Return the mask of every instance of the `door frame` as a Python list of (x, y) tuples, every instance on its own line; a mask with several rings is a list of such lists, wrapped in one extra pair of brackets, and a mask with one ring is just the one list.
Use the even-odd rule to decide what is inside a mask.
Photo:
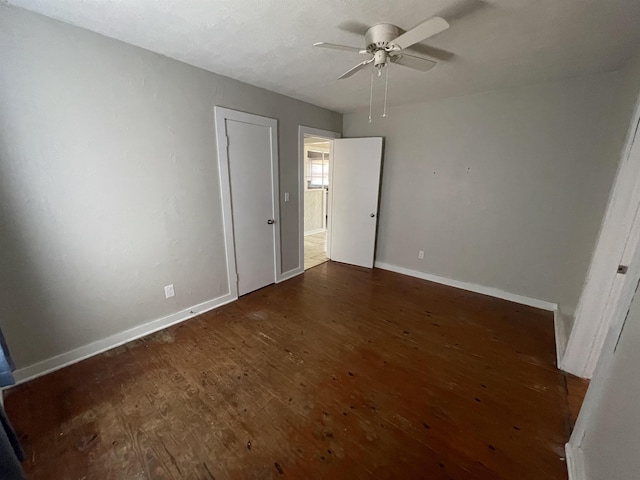
[[(299, 125), (298, 130), (298, 195), (299, 225), (298, 239), (299, 251), (299, 263), (298, 268), (292, 271), (288, 272), (288, 276), (294, 276), (304, 272), (304, 183), (306, 180), (304, 177), (304, 141), (305, 135), (316, 136), (330, 140), (342, 138), (341, 133)], [(329, 221), (327, 224), (327, 231), (330, 227), (331, 211), (330, 194), (328, 209)], [(332, 174), (332, 152), (330, 152), (329, 161), (330, 167), (330, 179)]]
[(225, 243), (227, 274), (230, 294), (234, 299), (238, 299), (238, 281), (233, 220), (228, 151), (228, 139), (226, 131), (226, 120), (230, 120), (264, 126), (270, 129), (272, 200), (273, 217), (276, 224), (274, 230), (274, 283), (278, 282), (282, 276), (281, 257), (281, 243), (279, 197), (279, 169), (278, 146), (278, 120), (262, 116), (221, 107), (215, 105), (214, 110), (218, 163)]

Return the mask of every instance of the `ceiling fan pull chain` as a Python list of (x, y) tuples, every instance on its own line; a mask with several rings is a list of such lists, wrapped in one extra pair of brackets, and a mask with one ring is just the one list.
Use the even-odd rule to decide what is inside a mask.
[(388, 115), (386, 114), (387, 106), (387, 99), (388, 83), (389, 71), (391, 63), (391, 61), (388, 61), (385, 67), (386, 72), (385, 73), (385, 84), (384, 101), (383, 112), (382, 117), (384, 118)]
[(371, 72), (371, 85), (370, 94), (369, 115), (369, 123), (372, 123), (372, 110), (373, 94), (374, 78), (374, 74), (375, 66), (372, 65)]

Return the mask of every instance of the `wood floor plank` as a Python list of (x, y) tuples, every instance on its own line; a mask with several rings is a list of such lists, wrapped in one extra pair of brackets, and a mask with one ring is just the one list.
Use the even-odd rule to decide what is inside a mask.
[(494, 479), (567, 479), (563, 449), (588, 384), (556, 370), (552, 313), (376, 269), (371, 271), (328, 262), (284, 283), (262, 289), (221, 308), (6, 391), (6, 409), (27, 451), (26, 471), (29, 479), (166, 479), (363, 478)]

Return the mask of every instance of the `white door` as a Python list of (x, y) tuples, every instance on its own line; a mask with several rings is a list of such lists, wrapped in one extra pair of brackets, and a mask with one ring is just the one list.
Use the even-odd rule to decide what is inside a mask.
[(231, 202), (236, 263), (238, 279), (238, 294), (243, 295), (275, 282), (276, 268), (276, 212), (274, 198), (277, 198), (273, 181), (277, 174), (274, 170), (272, 143), (273, 127), (226, 118), (225, 122), (228, 145), (228, 156)]
[(378, 206), (382, 152), (382, 137), (364, 138), (336, 139), (333, 142), (333, 153), (330, 189), (331, 200), (330, 225), (330, 259), (336, 261), (371, 268), (373, 267), (378, 211)]

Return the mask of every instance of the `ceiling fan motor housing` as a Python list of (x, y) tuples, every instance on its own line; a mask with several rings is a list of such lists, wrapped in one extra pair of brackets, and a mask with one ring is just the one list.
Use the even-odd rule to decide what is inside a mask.
[(403, 33), (403, 31), (394, 25), (386, 23), (383, 23), (372, 26), (365, 34), (366, 50), (370, 53), (374, 54), (380, 50), (387, 50), (391, 41), (393, 40)]

